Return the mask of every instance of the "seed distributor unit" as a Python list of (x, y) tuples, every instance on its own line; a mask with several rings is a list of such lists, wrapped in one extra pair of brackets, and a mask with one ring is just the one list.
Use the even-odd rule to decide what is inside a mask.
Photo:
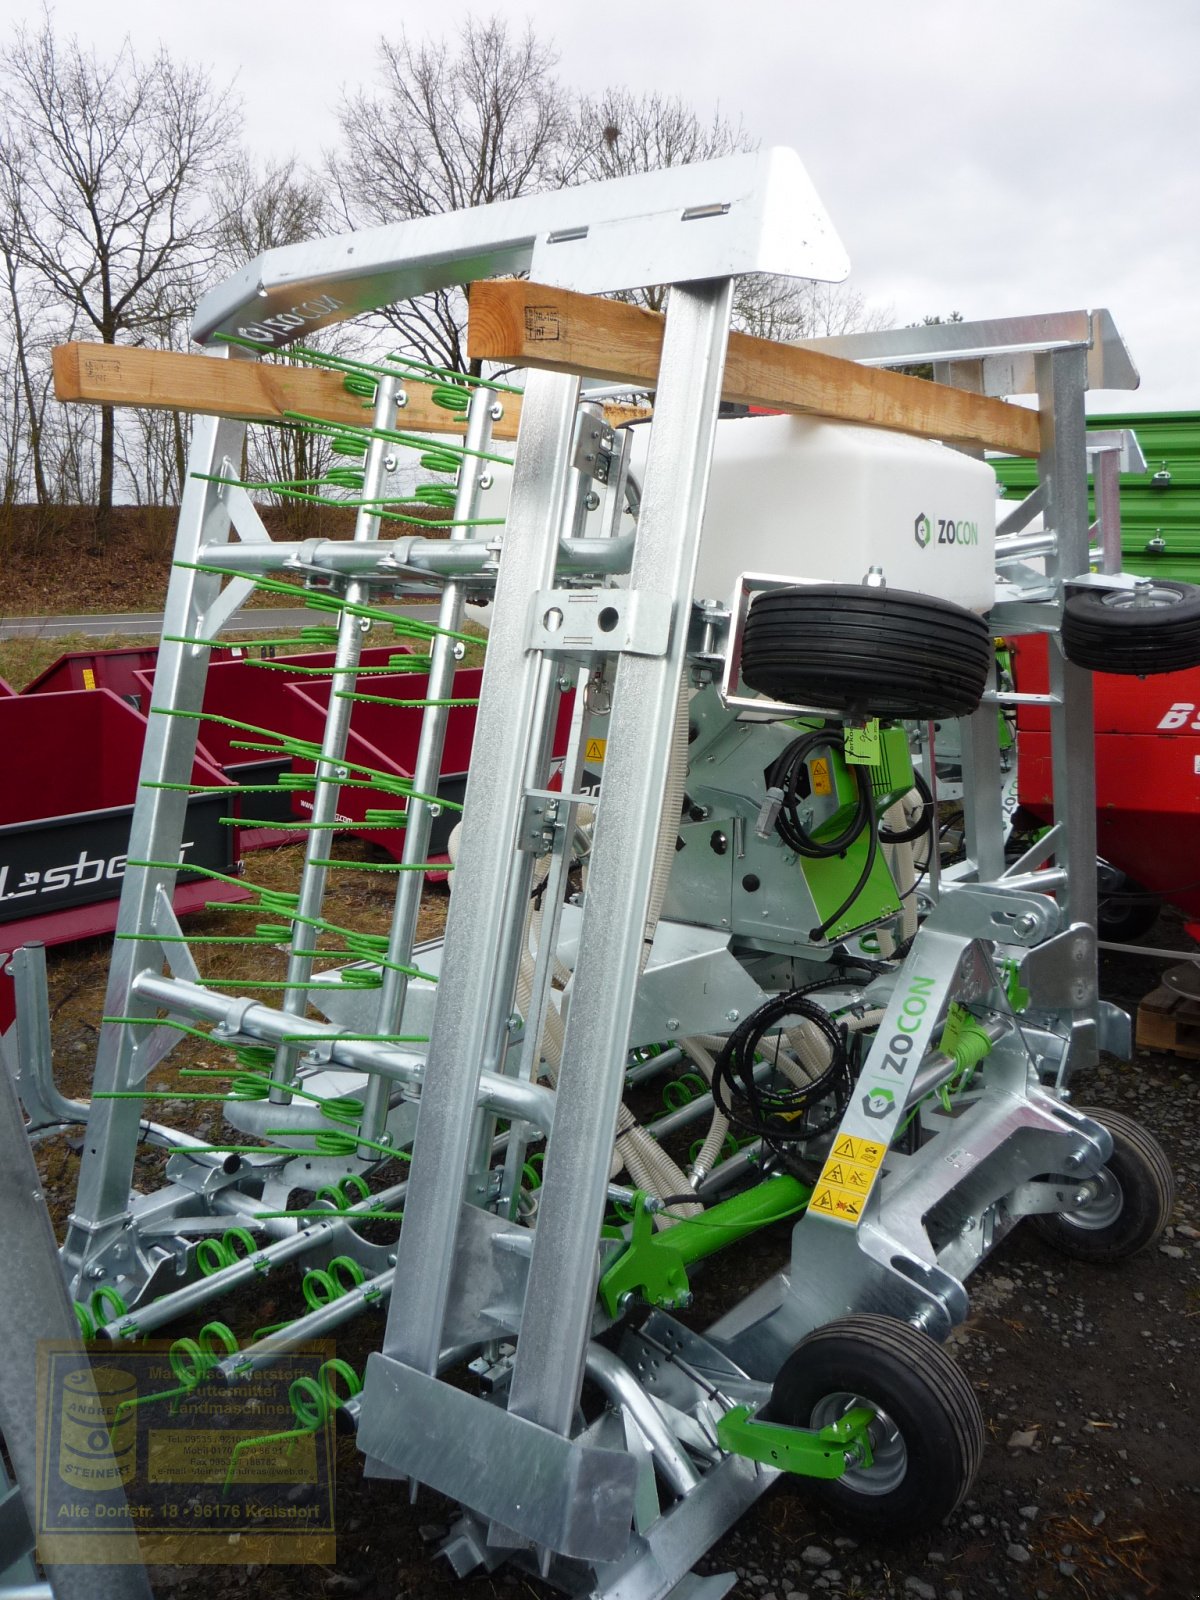
[[(645, 1600), (725, 1594), (732, 1577), (695, 1578), (691, 1566), (772, 1483), (798, 1484), (868, 1531), (897, 1531), (944, 1518), (968, 1491), (983, 1445), (979, 1404), (943, 1342), (967, 1313), (969, 1272), (1026, 1216), (1063, 1250), (1099, 1260), (1134, 1252), (1158, 1236), (1171, 1208), (1170, 1170), (1150, 1137), (1124, 1118), (1073, 1106), (1069, 1081), (1102, 1050), (1128, 1052), (1129, 1019), (1097, 996), (1090, 676), (1062, 647), (1065, 597), (1127, 592), (1131, 579), (1090, 574), (1083, 394), (1137, 381), (1107, 312), (1082, 312), (782, 346), (729, 334), (732, 282), (744, 272), (840, 279), (843, 250), (796, 156), (774, 150), (271, 251), (206, 298), (194, 323), (207, 411), (195, 429), (91, 1104), (53, 1113), (88, 1125), (62, 1264), (86, 1332), (117, 1345), (195, 1317), (290, 1259), (332, 1280), (292, 1322), (256, 1338), (209, 1322), (204, 1383), (237, 1386), (278, 1353), (386, 1306), (378, 1348), (324, 1397), (354, 1423), (366, 1473), (437, 1489), (461, 1508), (444, 1550), (460, 1574), (515, 1561), (574, 1593)], [(205, 952), (170, 909), (211, 642), (238, 602), (282, 573), (300, 577), (334, 627), (324, 736), (311, 743), (302, 869), (295, 892), (252, 888), (249, 963), (284, 949), (282, 978), (206, 979)], [(365, 638), (397, 622), (383, 601), (435, 587), (437, 624), (406, 624), (428, 651), (392, 703), (426, 713), (413, 774), (366, 824), (405, 830), (389, 934), (368, 936), (326, 915), (346, 786), (380, 779), (346, 756), (356, 702), (381, 699), (359, 657)], [(310, 332), (400, 298), (469, 281), (471, 355), (530, 374), (523, 393), (394, 361), (357, 363), (310, 349)], [(241, 472), (244, 422), (263, 372), (284, 425), (310, 428), (355, 462), (282, 492), (319, 499), (349, 489), (358, 517), (353, 540), (269, 540)], [(1018, 862), (1005, 864), (997, 709), (1016, 698), (995, 676), (994, 635), (1045, 634), (1055, 822)], [(416, 920), (441, 760), (467, 601), (488, 605), (487, 648), (444, 938), (416, 946)], [(169, 1052), (197, 1031), (223, 1059), (223, 1138), (171, 1137), (164, 1187), (135, 1193), (132, 1159)], [(792, 1225), (787, 1264), (704, 1328), (687, 1315), (703, 1260), (786, 1218)], [(965, 862), (942, 870), (933, 722), (957, 724), (965, 799)], [(24, 952), (15, 1058), (25, 1083), (49, 1082), (43, 983)], [(437, 539), (388, 493), (398, 453), (413, 447), (440, 479), (422, 494), (452, 525)], [(1037, 457), (1039, 487), (999, 525), (987, 448)], [(595, 295), (667, 283), (665, 319)], [(294, 755), (295, 736), (235, 722), (248, 750)], [(604, 402), (651, 389), (653, 420), (630, 428)], [(720, 421), (722, 398), (786, 413)], [(278, 349), (314, 369), (290, 375), (261, 359)], [(565, 757), (551, 748), (563, 697), (570, 717)], [(932, 360), (939, 384), (887, 369)], [(666, 1114), (650, 1119), (647, 1092), (665, 1084)]]

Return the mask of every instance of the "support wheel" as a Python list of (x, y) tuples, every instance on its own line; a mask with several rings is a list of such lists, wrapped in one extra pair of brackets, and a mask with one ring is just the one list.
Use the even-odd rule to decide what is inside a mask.
[(830, 1323), (805, 1338), (787, 1359), (774, 1382), (769, 1418), (791, 1426), (826, 1427), (855, 1406), (871, 1405), (878, 1415), (871, 1426), (872, 1466), (851, 1468), (837, 1480), (797, 1479), (839, 1519), (878, 1536), (904, 1535), (935, 1527), (957, 1507), (970, 1489), (981, 1458), (984, 1438), (983, 1418), (969, 1381), (940, 1345), (908, 1324), (881, 1315), (859, 1315)]
[(1057, 1251), (1077, 1260), (1095, 1263), (1115, 1263), (1137, 1254), (1157, 1241), (1169, 1221), (1174, 1203), (1174, 1179), (1169, 1161), (1156, 1139), (1131, 1118), (1106, 1109), (1078, 1106), (1080, 1113), (1104, 1125), (1113, 1139), (1113, 1153), (1098, 1174), (1099, 1193), (1085, 1205), (1071, 1212), (1038, 1214), (1028, 1219), (1033, 1230)]
[(816, 584), (763, 593), (751, 605), (744, 632), (741, 674), (748, 686), (789, 704), (812, 704), (850, 715), (922, 720), (961, 717), (977, 709), (992, 661), (991, 634), (982, 618), (958, 605), (929, 596), (866, 586)]
[(1200, 665), (1200, 586), (1156, 579), (1146, 581), (1135, 590), (1082, 589), (1068, 596), (1065, 604), (1061, 639), (1066, 659), (1086, 669), (1114, 674), (1145, 676), (1167, 673)]
[(1162, 899), (1107, 862), (1098, 860), (1098, 894), (1097, 931), (1101, 939), (1113, 942), (1126, 942), (1143, 937), (1154, 927), (1162, 910)]

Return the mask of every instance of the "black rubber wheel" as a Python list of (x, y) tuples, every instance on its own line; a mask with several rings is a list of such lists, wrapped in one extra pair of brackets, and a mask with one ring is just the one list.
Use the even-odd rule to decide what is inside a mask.
[(1033, 1230), (1058, 1252), (1078, 1260), (1102, 1264), (1123, 1261), (1156, 1243), (1169, 1221), (1174, 1203), (1174, 1182), (1170, 1163), (1156, 1139), (1132, 1119), (1107, 1109), (1080, 1106), (1077, 1110), (1105, 1126), (1113, 1138), (1113, 1153), (1099, 1174), (1101, 1190), (1091, 1202), (1073, 1212), (1035, 1214), (1028, 1219)]
[(861, 586), (818, 584), (763, 593), (752, 603), (745, 627), (740, 675), (748, 685), (771, 698), (793, 704), (812, 704), (850, 715), (919, 720), (959, 717), (972, 712), (982, 699), (992, 661), (991, 634), (983, 618), (950, 602), (914, 593)]
[(1081, 589), (1068, 597), (1064, 610), (1061, 641), (1067, 660), (1090, 670), (1123, 675), (1149, 676), (1200, 666), (1200, 587), (1186, 583), (1154, 579), (1141, 595), (1132, 590)]
[(1126, 942), (1142, 937), (1154, 927), (1162, 910), (1162, 898), (1101, 859), (1098, 863), (1098, 895), (1097, 930), (1100, 938), (1113, 942)]
[(829, 1323), (804, 1339), (784, 1363), (775, 1381), (767, 1416), (785, 1424), (814, 1428), (827, 1426), (858, 1404), (870, 1404), (878, 1412), (870, 1431), (874, 1461), (870, 1467), (851, 1468), (838, 1480), (789, 1477), (784, 1480), (820, 1500), (838, 1519), (880, 1536), (906, 1535), (934, 1527), (954, 1511), (971, 1488), (982, 1454), (985, 1430), (979, 1406), (968, 1380), (939, 1344), (906, 1323), (881, 1315), (859, 1315)]

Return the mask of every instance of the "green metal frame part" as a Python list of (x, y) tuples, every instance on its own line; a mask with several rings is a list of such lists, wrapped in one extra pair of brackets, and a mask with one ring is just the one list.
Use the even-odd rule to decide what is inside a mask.
[(686, 1267), (775, 1222), (801, 1214), (807, 1207), (812, 1188), (785, 1174), (780, 1174), (707, 1209), (701, 1216), (681, 1219), (658, 1233), (644, 1192), (636, 1193), (629, 1242), (604, 1273), (599, 1284), (600, 1299), (609, 1315), (615, 1317), (630, 1296), (667, 1310), (690, 1302), (690, 1287)]
[(840, 1479), (849, 1468), (869, 1468), (873, 1462), (868, 1429), (876, 1414), (869, 1406), (856, 1406), (834, 1423), (816, 1431), (755, 1419), (752, 1408), (741, 1404), (728, 1411), (717, 1423), (717, 1441), (723, 1450), (799, 1476), (824, 1479)]

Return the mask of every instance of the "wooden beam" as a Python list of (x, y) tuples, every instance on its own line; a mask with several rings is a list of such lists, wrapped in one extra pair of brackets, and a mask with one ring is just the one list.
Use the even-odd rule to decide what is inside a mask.
[[(1040, 420), (1037, 411), (901, 374), (870, 367), (802, 348), (733, 333), (730, 337), (722, 395), (729, 401), (871, 425), (954, 444), (988, 448), (1020, 455), (1036, 455), (1040, 449)], [(657, 383), (665, 318), (634, 306), (516, 280), (477, 282), (470, 291), (469, 356), (653, 387)]]
[[(256, 421), (280, 421), (285, 412), (297, 412), (348, 425), (369, 426), (372, 413), (361, 398), (346, 393), (340, 374), (317, 369), (238, 359), (221, 360), (198, 354), (75, 342), (53, 348), (55, 395), (61, 401), (190, 412)], [(408, 387), (408, 400), (400, 415), (400, 426), (417, 432), (462, 433), (465, 427), (462, 417), (433, 405), (427, 385), (415, 382)], [(503, 414), (494, 427), (494, 438), (515, 439), (520, 412), (520, 396), (504, 395)]]

